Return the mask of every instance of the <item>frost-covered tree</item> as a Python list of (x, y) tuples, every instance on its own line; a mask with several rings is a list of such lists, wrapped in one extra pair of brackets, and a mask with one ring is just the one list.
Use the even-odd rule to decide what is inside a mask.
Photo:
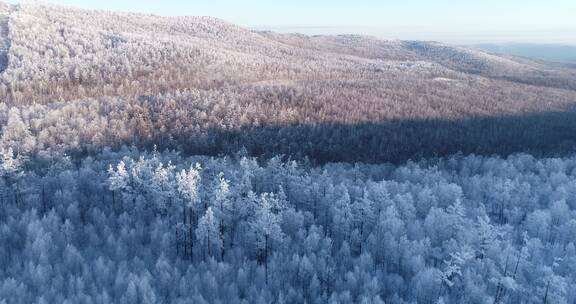
[[(218, 173), (216, 188), (214, 191), (213, 206), (214, 212), (219, 221), (219, 237), (223, 242), (227, 239), (231, 239), (236, 231), (236, 212), (235, 205), (231, 198), (230, 185), (230, 181), (224, 178), (223, 173)], [(222, 256), (225, 254), (225, 250), (221, 250)]]
[(197, 162), (195, 165), (190, 167), (189, 170), (182, 170), (176, 174), (176, 179), (177, 187), (178, 191), (184, 200), (186, 205), (194, 210), (198, 210), (200, 207), (200, 201), (201, 197), (199, 191), (200, 184), (201, 180), (200, 172), (202, 168)]
[(0, 144), (6, 149), (12, 149), (17, 155), (22, 154), (26, 155), (35, 149), (36, 142), (36, 138), (32, 135), (29, 127), (22, 119), (20, 110), (17, 108), (11, 108), (8, 113), (7, 123), (2, 130), (2, 134), (0, 138)]
[(201, 167), (198, 162), (187, 170), (184, 169), (176, 174), (176, 178), (177, 190), (183, 201), (184, 207), (182, 210), (182, 223), (183, 225), (182, 236), (184, 240), (184, 255), (190, 257), (188, 258), (193, 259), (194, 241), (195, 236), (194, 231), (197, 224), (198, 216), (201, 211), (201, 197), (199, 192), (201, 179), (200, 173)]
[(264, 193), (260, 198), (255, 214), (254, 222), (252, 224), (252, 228), (254, 235), (256, 248), (258, 251), (258, 258), (264, 265), (266, 274), (265, 275), (267, 281), (268, 279), (268, 265), (269, 253), (275, 246), (279, 247), (284, 237), (280, 224), (280, 213), (282, 206), (280, 206), (278, 198), (271, 194)]
[(220, 232), (220, 227), (219, 220), (215, 216), (212, 207), (208, 207), (204, 215), (200, 219), (198, 225), (195, 231), (197, 240), (201, 244), (202, 248), (203, 256), (208, 257), (218, 257), (223, 245)]
[(24, 160), (22, 155), (16, 155), (12, 149), (13, 148), (8, 148), (0, 147), (0, 175), (2, 178), (2, 190), (3, 194), (2, 196), (4, 201), (6, 195), (10, 196), (10, 193), (13, 193), (15, 203), (18, 202), (19, 196), (19, 188), (18, 183), (20, 179), (24, 172), (23, 171)]

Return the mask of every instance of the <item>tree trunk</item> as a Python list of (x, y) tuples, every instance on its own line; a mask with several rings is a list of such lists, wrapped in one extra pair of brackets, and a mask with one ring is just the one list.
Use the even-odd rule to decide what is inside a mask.
[(549, 288), (550, 282), (549, 280), (546, 286), (546, 288), (545, 295), (543, 300), (543, 304), (547, 304), (548, 303), (547, 300)]
[(195, 222), (193, 221), (194, 217), (194, 213), (192, 209), (190, 207), (189, 216), (189, 236), (190, 242), (189, 255), (190, 260), (193, 261), (193, 248), (194, 244), (193, 243), (194, 241), (193, 228)]
[(211, 257), (210, 244), (210, 232), (209, 230), (207, 237), (207, 251), (208, 257)]
[(179, 229), (178, 225), (176, 225), (175, 234), (176, 253), (177, 258), (179, 255), (179, 238), (178, 229)]
[(265, 255), (264, 259), (265, 267), (265, 282), (267, 285), (268, 281), (268, 245), (268, 240), (269, 236), (267, 234), (265, 237)]

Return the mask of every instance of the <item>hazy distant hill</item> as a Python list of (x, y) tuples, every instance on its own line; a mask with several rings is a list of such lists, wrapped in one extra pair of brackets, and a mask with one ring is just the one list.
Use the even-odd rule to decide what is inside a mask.
[[(380, 160), (399, 161), (414, 157), (441, 155), (460, 151), (472, 153), (508, 153), (518, 151), (556, 150), (570, 146), (576, 139), (571, 113), (576, 101), (576, 71), (521, 58), (502, 57), (477, 50), (431, 42), (405, 41), (387, 41), (361, 36), (311, 36), (250, 31), (211, 17), (172, 17), (80, 10), (42, 4), (24, 4), (16, 6), (2, 5), (0, 20), (5, 68), (0, 77), (0, 98), (5, 101), (1, 106), (0, 123), (6, 126), (9, 109), (15, 106), (37, 140), (37, 148), (85, 152), (123, 144), (154, 144), (207, 154), (225, 153), (245, 147), (252, 154), (282, 153), (325, 160)], [(352, 156), (346, 151), (351, 144), (358, 148)]]
[(479, 48), (494, 53), (506, 55), (520, 56), (554, 62), (561, 63), (571, 64), (572, 66), (576, 66), (576, 45), (537, 44), (523, 43), (507, 43), (505, 44), (480, 44), (476, 46)]

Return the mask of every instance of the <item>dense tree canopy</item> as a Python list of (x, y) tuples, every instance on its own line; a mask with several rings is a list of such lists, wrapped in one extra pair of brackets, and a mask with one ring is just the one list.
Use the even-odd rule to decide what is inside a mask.
[(328, 303), (544, 303), (572, 303), (576, 298), (576, 251), (573, 237), (576, 233), (576, 158), (538, 159), (522, 153), (505, 159), (465, 156), (401, 165), (330, 164), (320, 167), (274, 158), (262, 163), (242, 155), (220, 158), (197, 157), (185, 158), (174, 152), (150, 153), (125, 148), (120, 152), (102, 152), (75, 165), (65, 158), (28, 160), (26, 166), (34, 170), (18, 171), (7, 154), (3, 161), (2, 193), (0, 297), (7, 303), (189, 303)]
[(0, 5), (0, 303), (543, 303), (576, 303), (576, 157), (575, 72), (541, 62), (497, 56), (470, 49), (429, 42), (388, 41), (356, 36), (302, 36), (249, 31), (210, 17), (164, 17), (80, 10), (35, 3)]

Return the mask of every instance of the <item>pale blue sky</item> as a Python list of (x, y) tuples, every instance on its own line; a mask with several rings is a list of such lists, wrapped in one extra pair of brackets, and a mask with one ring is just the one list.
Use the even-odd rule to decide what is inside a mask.
[(164, 0), (160, 1), (128, 0), (50, 0), (47, 2), (85, 8), (150, 13), (161, 15), (207, 15), (221, 18), (244, 27), (314, 34), (352, 33), (374, 35), (384, 38), (423, 39), (460, 43), (477, 42), (543, 42), (576, 44), (576, 0), (479, 0), (475, 1), (457, 0), (398, 0), (394, 1), (380, 0), (296, 0), (284, 1), (262, 0)]

